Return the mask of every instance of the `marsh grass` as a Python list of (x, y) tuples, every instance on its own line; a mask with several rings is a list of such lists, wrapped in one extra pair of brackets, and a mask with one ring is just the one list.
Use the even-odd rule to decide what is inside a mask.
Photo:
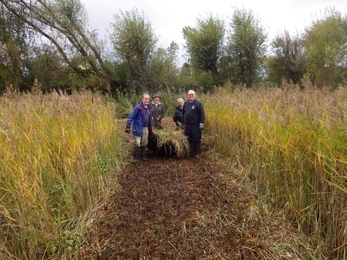
[(0, 230), (1, 234), (0, 253), (1, 259), (26, 259), (63, 258), (64, 254), (74, 252), (83, 241), (83, 221), (84, 215), (106, 196), (108, 189), (115, 185), (115, 171), (121, 167), (120, 139), (117, 133), (117, 127), (114, 103), (105, 101), (105, 97), (87, 92), (78, 93), (68, 96), (55, 93), (49, 95), (33, 94), (29, 95), (8, 92), (1, 98), (0, 107), (1, 114), (0, 121), (0, 201)]
[(331, 259), (344, 259), (346, 252), (347, 235), (346, 231), (347, 221), (346, 207), (347, 203), (347, 110), (346, 102), (347, 89), (342, 88), (336, 91), (307, 89), (303, 92), (289, 87), (281, 89), (274, 88), (255, 91), (249, 90), (237, 91), (219, 90), (213, 95), (201, 97), (205, 105), (207, 130), (215, 137), (212, 146), (218, 151), (230, 157), (231, 164), (242, 172), (244, 181), (252, 181), (259, 194), (263, 196), (276, 208), (284, 208), (287, 218), (292, 220), (298, 229), (312, 238), (312, 243), (317, 246), (317, 251), (313, 258), (326, 254)]

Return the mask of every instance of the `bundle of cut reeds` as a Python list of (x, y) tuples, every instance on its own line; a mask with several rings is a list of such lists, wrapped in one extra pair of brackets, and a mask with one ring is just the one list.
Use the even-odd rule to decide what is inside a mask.
[(158, 130), (154, 130), (154, 132), (157, 137), (157, 152), (169, 155), (174, 155), (178, 157), (184, 157), (189, 156), (190, 151), (189, 144), (187, 138), (183, 133), (183, 129), (167, 128), (163, 128), (165, 129)]

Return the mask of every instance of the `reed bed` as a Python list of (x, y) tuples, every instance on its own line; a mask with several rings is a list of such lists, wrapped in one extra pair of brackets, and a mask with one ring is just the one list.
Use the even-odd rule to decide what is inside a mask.
[(311, 259), (318, 259), (323, 256), (333, 259), (346, 259), (347, 251), (347, 174), (347, 108), (346, 104), (347, 88), (342, 88), (336, 91), (307, 89), (303, 92), (294, 88), (272, 88), (255, 91), (249, 90), (236, 91), (220, 90), (213, 95), (200, 97), (204, 103), (206, 112), (206, 130), (215, 137), (212, 146), (218, 151), (230, 157), (231, 165), (238, 168), (244, 175), (244, 181), (252, 181), (260, 195), (264, 195), (273, 206), (285, 209), (287, 219), (293, 220), (293, 224), (300, 230), (312, 238), (312, 243), (318, 248)]
[(1, 98), (0, 107), (1, 114), (0, 121), (0, 228), (1, 235), (0, 248), (0, 259), (64, 259), (67, 255), (71, 256), (83, 241), (83, 227), (86, 216), (106, 195), (108, 190), (116, 184), (115, 171), (121, 167), (120, 139), (117, 133), (117, 125), (114, 103), (105, 101), (105, 97), (88, 92), (78, 93), (71, 95), (61, 95), (54, 93), (49, 95), (33, 94), (29, 95), (8, 92)]

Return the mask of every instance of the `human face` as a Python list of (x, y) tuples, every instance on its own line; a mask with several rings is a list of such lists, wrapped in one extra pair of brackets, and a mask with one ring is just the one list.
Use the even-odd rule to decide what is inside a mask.
[(189, 102), (193, 102), (195, 99), (195, 93), (193, 92), (188, 92), (188, 96)]
[(159, 103), (160, 99), (159, 97), (154, 97), (153, 99), (155, 104)]
[(150, 101), (150, 96), (148, 94), (144, 94), (146, 95), (143, 95), (142, 100), (142, 104), (143, 102), (144, 107), (147, 107)]
[(183, 101), (179, 101), (178, 103), (179, 107), (183, 107), (184, 103)]

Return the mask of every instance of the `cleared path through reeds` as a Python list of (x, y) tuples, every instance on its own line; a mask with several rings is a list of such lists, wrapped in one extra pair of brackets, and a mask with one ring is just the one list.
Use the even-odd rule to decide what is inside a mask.
[[(309, 259), (309, 246), (307, 242), (278, 212), (273, 212), (264, 204), (258, 201), (251, 189), (241, 184), (242, 174), (238, 171), (231, 170), (226, 160), (208, 149), (208, 143), (204, 142), (201, 159), (190, 158), (178, 158), (153, 154), (148, 156), (149, 160), (137, 163), (129, 163), (118, 177), (120, 186), (98, 212), (98, 216), (91, 226), (88, 242), (81, 250), (80, 259)], [(131, 136), (126, 136), (126, 141), (124, 145), (130, 148), (132, 143)], [(163, 122), (168, 127), (172, 127), (172, 121), (168, 119)]]

